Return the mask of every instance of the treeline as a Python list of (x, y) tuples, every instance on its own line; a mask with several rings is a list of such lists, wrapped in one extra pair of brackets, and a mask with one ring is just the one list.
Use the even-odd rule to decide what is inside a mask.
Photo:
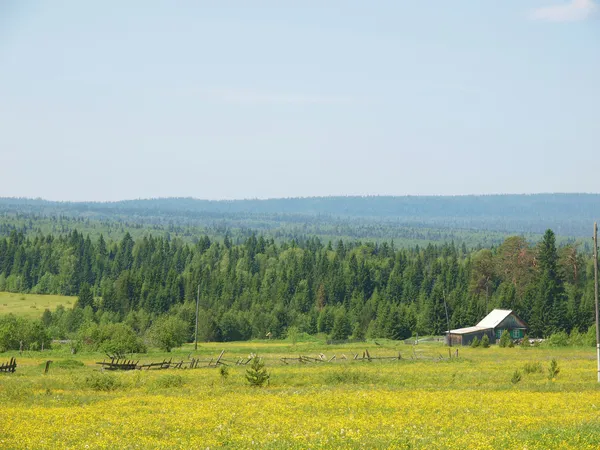
[(513, 309), (529, 324), (531, 337), (543, 337), (559, 331), (587, 330), (594, 320), (592, 259), (572, 246), (557, 247), (554, 233), (549, 229), (538, 244), (532, 246), (522, 237), (509, 237), (498, 247), (471, 252), (464, 246), (446, 244), (397, 250), (392, 243), (349, 242), (323, 243), (317, 238), (279, 243), (270, 238), (253, 235), (235, 245), (227, 235), (222, 242), (203, 236), (194, 244), (152, 236), (134, 240), (128, 233), (119, 241), (106, 241), (102, 235), (94, 240), (76, 231), (64, 236), (44, 235), (29, 237), (15, 231), (0, 240), (0, 291), (79, 296), (75, 308), (44, 313), (43, 324), (54, 338), (66, 337), (91, 324), (126, 323), (141, 336), (160, 315), (176, 316), (187, 324), (189, 338), (193, 329), (196, 296), (200, 295), (200, 339), (230, 341), (271, 336), (283, 338), (291, 327), (295, 332), (326, 333), (335, 339), (373, 337), (401, 339), (414, 335), (442, 334), (450, 324), (451, 328), (473, 325), (495, 307)]
[[(23, 212), (17, 207), (17, 212), (3, 212), (0, 202), (0, 237), (9, 236), (12, 231), (20, 232), (27, 236), (35, 236), (41, 234), (64, 235), (76, 230), (97, 239), (101, 233), (107, 239), (121, 239), (128, 231), (135, 240), (151, 234), (169, 239), (178, 237), (187, 242), (195, 243), (201, 236), (208, 236), (213, 240), (221, 240), (226, 233), (234, 243), (243, 243), (252, 233), (274, 238), (276, 242), (303, 240), (310, 236), (316, 236), (325, 242), (343, 240), (394, 241), (397, 246), (407, 248), (430, 243), (456, 242), (464, 243), (470, 248), (498, 245), (509, 235), (505, 232), (449, 227), (449, 223), (433, 227), (420, 224), (406, 225), (396, 220), (378, 220), (360, 218), (300, 215), (290, 214), (220, 214), (218, 218), (213, 214), (200, 215), (193, 219), (176, 215), (168, 216), (112, 216), (100, 218), (93, 216), (47, 215)], [(526, 234), (527, 240), (536, 241), (541, 238), (541, 234)], [(574, 238), (563, 237), (563, 241), (567, 240), (574, 241)]]
[(412, 235), (431, 234), (431, 240), (437, 240), (445, 232), (459, 236), (466, 230), (489, 234), (531, 234), (540, 235), (550, 226), (563, 236), (590, 237), (590, 225), (597, 217), (598, 194), (537, 194), (533, 195), (403, 196), (335, 197), (292, 198), (261, 200), (212, 201), (187, 198), (145, 199), (114, 202), (54, 202), (37, 199), (0, 198), (0, 215), (7, 217), (19, 215), (78, 218), (151, 226), (203, 227), (208, 229), (221, 226), (239, 230), (250, 229), (270, 234), (277, 232), (286, 234), (302, 232), (309, 235), (349, 237), (363, 239), (398, 239)]
[(54, 202), (36, 199), (0, 198), (0, 213), (93, 218), (100, 220), (138, 221), (163, 225), (172, 222), (178, 225), (209, 226), (214, 223), (223, 222), (235, 227), (256, 229), (269, 228), (287, 229), (291, 225), (301, 227), (308, 223), (318, 228), (348, 224), (376, 229), (385, 223), (386, 233), (394, 231), (393, 227), (463, 229), (519, 234), (528, 233), (541, 234), (549, 227), (556, 229), (564, 236), (589, 237), (591, 224), (597, 217), (598, 194), (536, 194), (532, 195), (441, 196), (365, 196), (294, 198), (259, 200), (212, 201), (188, 198), (145, 199), (113, 202)]

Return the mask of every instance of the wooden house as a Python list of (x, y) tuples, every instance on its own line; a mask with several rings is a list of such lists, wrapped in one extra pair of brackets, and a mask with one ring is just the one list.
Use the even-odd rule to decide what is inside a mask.
[(522, 339), (527, 329), (526, 323), (515, 314), (512, 310), (494, 309), (476, 325), (471, 327), (457, 329), (446, 332), (446, 345), (450, 341), (452, 345), (470, 345), (475, 337), (480, 341), (486, 334), (492, 344), (501, 338), (503, 331), (508, 330), (512, 339)]

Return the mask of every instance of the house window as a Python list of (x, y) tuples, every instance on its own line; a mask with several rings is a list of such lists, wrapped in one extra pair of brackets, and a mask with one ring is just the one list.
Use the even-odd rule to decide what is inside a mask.
[(511, 331), (511, 337), (514, 339), (518, 339), (522, 337), (521, 332), (521, 330), (517, 329), (515, 329)]
[(501, 338), (502, 333), (504, 330), (499, 329), (497, 330), (496, 331), (496, 338), (499, 339)]

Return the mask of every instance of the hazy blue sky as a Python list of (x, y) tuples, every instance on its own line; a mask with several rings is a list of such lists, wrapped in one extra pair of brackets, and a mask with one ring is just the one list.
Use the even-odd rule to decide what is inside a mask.
[(146, 197), (189, 196), (209, 199), (361, 194), (449, 194), (561, 192), (600, 192), (600, 7), (591, 0), (505, 0), (351, 1), (347, 0), (257, 1), (48, 1), (0, 0), (0, 196), (23, 196), (65, 200), (109, 200)]

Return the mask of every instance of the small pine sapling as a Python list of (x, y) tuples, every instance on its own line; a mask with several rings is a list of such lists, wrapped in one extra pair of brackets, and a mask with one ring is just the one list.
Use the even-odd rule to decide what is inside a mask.
[(246, 370), (246, 378), (251, 386), (260, 387), (264, 386), (268, 382), (270, 378), (270, 374), (266, 370), (264, 362), (257, 356), (255, 356), (252, 361), (250, 368)]
[(508, 347), (510, 342), (512, 342), (510, 335), (508, 331), (509, 330), (504, 330), (501, 335), (499, 342), (499, 346), (504, 348)]
[(560, 371), (557, 360), (553, 358), (548, 369), (548, 379), (550, 380), (554, 380)]
[(471, 343), (471, 347), (474, 348), (476, 348), (480, 346), (480, 340), (475, 336)]
[(222, 365), (221, 365), (219, 369), (219, 372), (223, 383), (225, 383), (227, 380), (229, 376), (229, 370), (228, 366)]
[(512, 384), (516, 384), (520, 382), (522, 378), (522, 376), (519, 370), (515, 370), (511, 379)]
[(481, 347), (485, 348), (489, 348), (490, 344), (488, 335), (486, 334), (485, 333), (481, 341)]

